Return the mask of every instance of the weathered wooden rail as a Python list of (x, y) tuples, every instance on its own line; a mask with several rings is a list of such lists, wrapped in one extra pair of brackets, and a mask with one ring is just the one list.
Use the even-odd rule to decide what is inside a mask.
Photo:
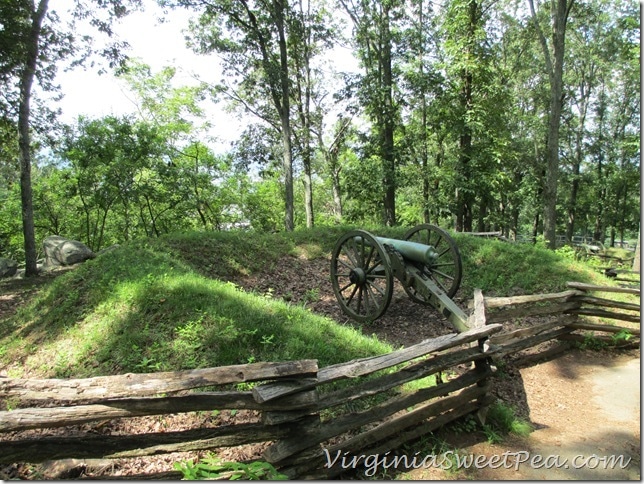
[[(491, 403), (486, 380), (493, 372), (487, 362), (491, 354), (483, 343), (488, 337), (501, 329), (500, 325), (488, 325), (464, 333), (445, 335), (387, 354), (318, 369), (316, 359), (281, 363), (263, 363), (175, 372), (118, 375), (83, 379), (55, 379), (31, 380), (0, 378), (0, 398), (9, 399), (19, 408), (0, 412), (0, 463), (39, 462), (64, 459), (116, 459), (167, 453), (205, 450), (270, 441), (263, 457), (291, 477), (336, 475), (344, 469), (326, 467), (324, 450), (362, 453), (371, 448), (392, 449), (463, 415), (480, 409)], [(118, 418), (206, 411), (216, 409), (254, 410), (258, 412), (257, 422), (132, 435), (102, 435), (99, 426), (87, 424)], [(199, 388), (227, 385), (243, 382), (258, 382), (251, 391), (193, 391)], [(451, 369), (456, 378), (437, 384), (422, 382), (406, 389), (407, 384)], [(51, 429), (68, 426), (69, 435), (51, 435)], [(362, 410), (348, 410), (367, 398)], [(328, 410), (333, 408), (333, 418), (324, 417)]]

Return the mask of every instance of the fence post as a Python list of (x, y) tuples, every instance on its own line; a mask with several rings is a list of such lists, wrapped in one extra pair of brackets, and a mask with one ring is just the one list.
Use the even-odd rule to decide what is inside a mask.
[[(474, 308), (468, 322), (470, 327), (474, 329), (480, 328), (486, 326), (485, 304), (485, 300), (481, 289), (474, 289)], [(487, 414), (489, 407), (489, 392), (486, 390), (485, 394), (478, 398), (477, 402), (480, 406), (477, 412), (477, 417), (482, 425), (485, 424)], [(474, 368), (477, 373), (484, 373), (489, 372), (492, 368), (490, 357), (478, 359), (474, 362)], [(488, 336), (478, 340), (478, 348), (483, 353), (487, 353), (489, 350)], [(482, 387), (490, 387), (488, 378), (478, 381), (477, 386)]]
[[(284, 446), (283, 441), (292, 440), (296, 436), (314, 435), (319, 432), (321, 421), (317, 406), (319, 399), (317, 387), (318, 377), (314, 378), (304, 378), (294, 383), (298, 386), (302, 386), (302, 390), (296, 393), (289, 393), (285, 396), (276, 398), (288, 405), (292, 401), (295, 409), (291, 411), (271, 411), (262, 413), (262, 422), (266, 425), (288, 425), (291, 432), (283, 439), (277, 440), (264, 450), (263, 455), (264, 459), (292, 479), (298, 477), (296, 464), (309, 459), (320, 452), (320, 444), (303, 450), (293, 454)], [(275, 394), (279, 394), (279, 388), (283, 383), (267, 384)], [(309, 410), (299, 410), (297, 405), (305, 400), (309, 405)], [(288, 392), (288, 384), (284, 389)]]

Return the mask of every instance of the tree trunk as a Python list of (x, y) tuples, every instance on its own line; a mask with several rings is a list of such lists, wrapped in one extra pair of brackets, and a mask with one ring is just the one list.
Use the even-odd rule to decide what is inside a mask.
[(546, 173), (544, 187), (544, 236), (547, 241), (548, 247), (552, 249), (556, 248), (556, 238), (557, 216), (556, 210), (557, 200), (557, 188), (559, 172), (559, 137), (562, 103), (563, 77), (563, 66), (565, 43), (565, 31), (569, 12), (574, 0), (553, 0), (551, 6), (552, 32), (552, 39), (553, 51), (552, 56), (545, 37), (538, 23), (533, 0), (528, 0), (531, 13), (534, 20), (539, 40), (543, 50), (550, 83), (550, 94), (548, 124), (548, 131), (546, 147)]
[(517, 239), (518, 231), (519, 211), (517, 207), (513, 206), (511, 212), (511, 224), (509, 232), (510, 239), (516, 241)]
[(389, 21), (389, 8), (384, 6), (382, 14), (384, 25), (381, 65), (383, 74), (383, 89), (385, 97), (384, 102), (385, 115), (382, 119), (383, 123), (382, 130), (383, 134), (382, 145), (382, 153), (384, 180), (383, 180), (385, 195), (384, 197), (385, 225), (390, 226), (396, 225), (395, 195), (396, 190), (395, 169), (394, 136), (393, 82), (392, 67), (391, 37)]
[[(472, 169), (470, 165), (473, 151), (473, 139), (472, 128), (467, 119), (472, 110), (473, 102), (473, 75), (469, 67), (465, 67), (461, 73), (461, 102), (464, 120), (459, 140), (459, 169), (463, 186), (459, 187), (457, 202), (457, 230), (471, 232), (473, 225), (473, 197), (471, 173)], [(480, 6), (476, 0), (468, 0), (468, 25), (465, 56), (471, 59), (474, 55), (475, 35), (480, 18)]]
[(276, 25), (278, 30), (280, 61), (281, 109), (277, 108), (280, 112), (282, 144), (283, 146), (283, 170), (285, 193), (285, 231), (294, 231), (294, 195), (293, 178), (292, 155), (292, 137), (290, 119), (290, 94), (289, 81), (288, 58), (284, 16), (285, 8), (284, 0), (276, 0), (274, 4), (276, 19)]
[(536, 243), (537, 239), (537, 237), (541, 223), (540, 218), (540, 214), (538, 211), (535, 215), (533, 222), (532, 233), (532, 237), (533, 243)]
[[(421, 88), (421, 157), (422, 179), (423, 185), (422, 189), (423, 203), (422, 208), (423, 222), (427, 224), (431, 222), (430, 207), (430, 184), (428, 171), (429, 157), (428, 141), (427, 100), (426, 89), (424, 85)], [(419, 72), (421, 79), (425, 79), (424, 64), (424, 42), (420, 39), (418, 56), (419, 68)], [(419, 37), (422, 37), (425, 25), (423, 0), (420, 0), (418, 5), (419, 11), (418, 25), (419, 29)]]
[(340, 183), (340, 179), (339, 175), (340, 171), (339, 169), (332, 172), (332, 186), (333, 204), (333, 208), (334, 216), (336, 223), (340, 223), (342, 220), (342, 204)]
[(568, 219), (566, 231), (566, 240), (570, 243), (574, 234), (576, 210), (577, 198), (579, 187), (580, 165), (580, 159), (575, 159), (573, 166), (573, 178), (571, 186), (570, 202), (568, 209)]
[[(300, 55), (296, 55), (295, 62), (298, 67), (295, 74), (298, 88), (298, 107), (302, 132), (302, 160), (304, 171), (304, 190), (306, 221), (307, 228), (312, 228), (314, 224), (313, 189), (312, 176), (311, 117), (311, 98), (312, 82), (310, 61), (311, 53), (311, 28), (307, 27), (307, 23), (302, 0), (300, 0), (299, 7), (302, 24), (305, 30), (300, 41), (302, 45), (302, 50)], [(310, 10), (310, 3), (308, 7)]]
[(575, 226), (575, 220), (577, 209), (577, 201), (580, 182), (580, 168), (584, 158), (583, 146), (585, 130), (585, 122), (587, 114), (590, 96), (593, 90), (594, 74), (594, 68), (591, 64), (590, 71), (584, 69), (581, 73), (581, 78), (579, 82), (579, 97), (576, 103), (579, 110), (579, 125), (575, 135), (575, 157), (573, 161), (573, 178), (571, 186), (570, 202), (568, 209), (568, 222), (566, 232), (566, 238), (570, 242), (574, 234)]
[(39, 52), (39, 44), (43, 20), (48, 9), (48, 0), (40, 0), (37, 10), (32, 13), (32, 24), (27, 46), (25, 65), (21, 75), (20, 84), (20, 100), (19, 105), (18, 128), (21, 174), (20, 178), (23, 232), (26, 265), (25, 276), (29, 277), (37, 275), (37, 254), (35, 237), (32, 188), (31, 179), (31, 148), (30, 125), (30, 110), (31, 92), (36, 71)]
[(640, 228), (638, 232), (638, 236), (635, 254), (632, 270), (635, 272), (640, 273), (641, 268), (640, 265), (640, 245), (641, 229), (641, 225)]
[(313, 198), (312, 179), (311, 169), (310, 158), (308, 163), (304, 163), (304, 177), (303, 181), (304, 187), (304, 192), (306, 219), (306, 224), (307, 228), (312, 228), (314, 225)]

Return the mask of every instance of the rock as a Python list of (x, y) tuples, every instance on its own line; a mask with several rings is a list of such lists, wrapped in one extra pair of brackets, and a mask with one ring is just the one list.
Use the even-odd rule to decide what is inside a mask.
[(11, 277), (15, 275), (17, 271), (17, 264), (14, 260), (6, 258), (0, 258), (0, 278), (7, 277)]
[(65, 266), (83, 262), (96, 256), (93, 251), (84, 244), (78, 241), (67, 239), (60, 236), (54, 235), (46, 238), (43, 242), (43, 247), (45, 255), (46, 266)]

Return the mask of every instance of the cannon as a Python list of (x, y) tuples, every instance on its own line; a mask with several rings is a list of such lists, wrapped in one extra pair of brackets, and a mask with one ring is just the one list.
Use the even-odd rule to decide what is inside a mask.
[(392, 298), (394, 278), (399, 281), (409, 297), (415, 302), (434, 307), (460, 332), (468, 330), (466, 314), (451, 298), (457, 293), (462, 277), (462, 265), (460, 253), (456, 244), (447, 232), (433, 225), (421, 224), (409, 230), (404, 236), (404, 240), (377, 237), (364, 230), (353, 230), (341, 237), (336, 243), (332, 255), (330, 272), (334, 293), (344, 313), (358, 322), (374, 321), (386, 311)]

